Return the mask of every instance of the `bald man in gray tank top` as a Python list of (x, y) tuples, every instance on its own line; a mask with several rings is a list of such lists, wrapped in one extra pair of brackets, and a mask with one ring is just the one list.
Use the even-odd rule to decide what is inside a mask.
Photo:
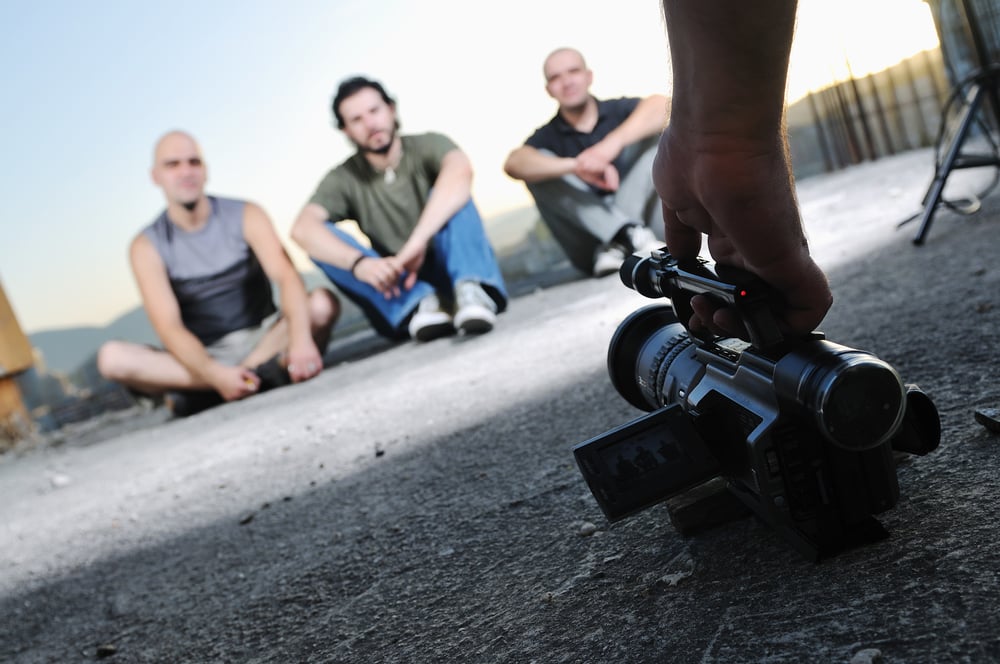
[[(197, 142), (185, 132), (173, 131), (163, 136), (155, 146), (152, 179), (163, 191), (168, 207), (131, 243), (130, 260), (146, 312), (164, 350), (118, 340), (103, 344), (98, 354), (98, 367), (103, 376), (146, 394), (168, 393), (167, 401), (177, 415), (185, 415), (218, 403), (241, 399), (278, 384), (308, 380), (322, 371), (322, 355), (341, 308), (335, 294), (324, 288), (308, 293), (264, 210), (252, 202), (206, 195), (207, 169)], [(280, 308), (275, 305), (271, 283), (278, 287)]]

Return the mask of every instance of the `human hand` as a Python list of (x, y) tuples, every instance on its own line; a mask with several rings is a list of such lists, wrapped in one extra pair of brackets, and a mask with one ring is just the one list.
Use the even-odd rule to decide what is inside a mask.
[(582, 151), (575, 159), (574, 173), (587, 183), (606, 191), (617, 191), (620, 183), (620, 174), (612, 163), (618, 152), (608, 147), (603, 143), (599, 143)]
[(597, 173), (579, 170), (574, 173), (585, 182), (604, 191), (611, 192), (617, 191), (620, 183), (620, 176), (617, 170), (613, 165), (609, 165), (604, 171)]
[[(653, 170), (654, 183), (663, 204), (666, 244), (671, 254), (679, 259), (696, 257), (701, 249), (703, 234), (708, 236), (708, 250), (717, 263), (731, 265), (755, 273), (784, 296), (785, 309), (778, 312), (778, 322), (786, 334), (802, 334), (816, 329), (833, 302), (826, 277), (810, 255), (795, 197), (789, 162), (783, 139), (756, 140), (724, 135), (700, 135), (672, 123), (662, 134)], [(735, 310), (720, 307), (702, 295), (691, 299), (694, 314), (688, 326), (727, 336), (746, 336)]]
[(293, 383), (301, 382), (312, 378), (319, 374), (323, 368), (322, 358), (313, 340), (309, 338), (300, 343), (292, 342), (289, 346), (286, 366), (289, 376)]
[(418, 274), (426, 258), (427, 247), (426, 243), (412, 238), (401, 249), (395, 256), (401, 268), (405, 273), (404, 288), (408, 290), (414, 286), (418, 277)]
[(392, 257), (379, 257), (369, 256), (357, 263), (354, 270), (354, 276), (361, 281), (370, 285), (378, 291), (387, 299), (398, 296), (400, 292), (399, 280), (403, 271), (399, 261)]
[(210, 381), (214, 389), (227, 401), (238, 400), (259, 392), (260, 379), (252, 370), (239, 366), (228, 366), (219, 364), (212, 372)]

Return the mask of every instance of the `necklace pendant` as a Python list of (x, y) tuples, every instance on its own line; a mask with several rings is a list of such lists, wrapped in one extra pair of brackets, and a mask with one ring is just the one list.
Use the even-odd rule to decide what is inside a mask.
[(384, 174), (384, 181), (388, 186), (394, 183), (396, 179), (396, 174), (394, 168), (387, 168)]

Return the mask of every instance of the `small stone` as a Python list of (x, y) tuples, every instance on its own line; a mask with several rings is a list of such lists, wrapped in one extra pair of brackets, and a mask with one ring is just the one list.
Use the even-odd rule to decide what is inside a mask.
[(863, 649), (854, 654), (850, 661), (850, 664), (875, 664), (882, 661), (882, 654), (880, 650), (875, 648), (866, 648), (868, 649)]
[(974, 414), (975, 420), (991, 432), (996, 433), (1000, 433), (1000, 409), (992, 408), (981, 408), (976, 410)]
[(254, 513), (248, 513), (242, 517), (239, 521), (239, 525), (246, 525), (252, 522), (254, 518)]
[(596, 525), (590, 522), (583, 522), (580, 526), (578, 533), (581, 537), (586, 537), (594, 535), (598, 529)]
[(115, 655), (117, 652), (117, 647), (111, 644), (102, 644), (97, 646), (95, 654), (98, 659), (103, 659)]
[(50, 478), (50, 483), (53, 488), (62, 488), (68, 486), (71, 482), (71, 478), (67, 475), (59, 473), (53, 474)]
[(662, 576), (660, 579), (661, 583), (667, 586), (676, 586), (679, 582), (692, 575), (690, 572), (677, 572)]

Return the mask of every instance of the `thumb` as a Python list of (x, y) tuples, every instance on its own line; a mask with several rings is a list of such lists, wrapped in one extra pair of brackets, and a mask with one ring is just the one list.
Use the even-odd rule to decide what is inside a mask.
[(245, 367), (241, 369), (241, 379), (248, 385), (253, 384), (255, 389), (259, 388), (261, 381), (260, 377), (252, 370)]

